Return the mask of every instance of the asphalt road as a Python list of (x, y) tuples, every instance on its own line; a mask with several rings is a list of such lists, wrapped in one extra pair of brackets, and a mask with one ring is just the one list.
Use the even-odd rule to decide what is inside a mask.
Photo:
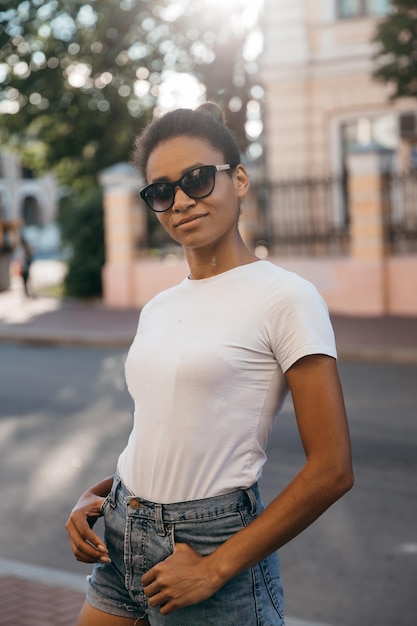
[[(352, 436), (356, 482), (354, 489), (327, 512), (310, 528), (280, 551), (288, 615), (336, 626), (416, 626), (417, 615), (417, 366), (347, 362), (340, 365)], [(68, 547), (64, 524), (73, 503), (88, 485), (113, 472), (118, 454), (124, 446), (131, 427), (132, 403), (124, 385), (123, 366), (125, 355), (123, 351), (85, 348), (16, 346), (3, 344), (0, 349), (0, 558), (11, 559), (78, 573), (88, 573), (90, 567), (76, 563)], [(303, 464), (303, 453), (298, 439), (291, 405), (288, 401), (274, 431), (269, 449), (269, 460), (261, 484), (265, 502), (269, 501), (291, 478)]]

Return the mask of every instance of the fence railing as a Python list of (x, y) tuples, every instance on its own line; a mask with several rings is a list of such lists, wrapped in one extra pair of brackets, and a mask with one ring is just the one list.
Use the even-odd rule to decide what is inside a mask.
[(259, 229), (257, 233), (258, 242), (267, 246), (271, 252), (280, 255), (326, 256), (345, 255), (349, 250), (349, 226), (346, 176), (328, 176), (330, 177), (296, 179), (264, 184), (258, 188), (258, 199), (260, 214)]
[(390, 210), (388, 214), (387, 234), (390, 247), (392, 253), (397, 254), (412, 252), (417, 252), (417, 170), (400, 173), (389, 173), (388, 178), (389, 198)]

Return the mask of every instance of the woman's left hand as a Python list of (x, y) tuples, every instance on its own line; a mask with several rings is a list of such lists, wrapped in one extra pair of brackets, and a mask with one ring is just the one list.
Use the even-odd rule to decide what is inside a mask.
[(213, 581), (218, 579), (211, 565), (210, 557), (203, 557), (188, 545), (183, 543), (177, 543), (171, 555), (148, 571), (142, 578), (145, 593), (149, 600), (149, 604), (154, 607), (159, 606), (161, 614), (166, 615), (176, 610), (202, 601), (210, 597), (221, 587), (221, 583)]

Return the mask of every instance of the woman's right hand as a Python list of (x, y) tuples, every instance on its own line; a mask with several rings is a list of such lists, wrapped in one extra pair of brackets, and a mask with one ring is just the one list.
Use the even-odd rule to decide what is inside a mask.
[(105, 499), (105, 494), (110, 492), (113, 477), (109, 477), (108, 479), (86, 491), (82, 495), (75, 505), (65, 526), (67, 531), (72, 550), (77, 560), (85, 563), (106, 562), (110, 562), (107, 549), (103, 541), (92, 529), (97, 519), (102, 515), (101, 511), (101, 507)]

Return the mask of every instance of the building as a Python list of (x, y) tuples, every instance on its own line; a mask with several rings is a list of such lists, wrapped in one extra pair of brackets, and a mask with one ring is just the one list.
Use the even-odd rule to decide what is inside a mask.
[(325, 295), (331, 310), (341, 313), (370, 315), (393, 314), (417, 315), (417, 233), (417, 102), (413, 99), (389, 100), (390, 87), (373, 81), (376, 25), (391, 9), (389, 0), (265, 0), (263, 28), (265, 45), (261, 61), (261, 79), (265, 90), (264, 131), (266, 153), (264, 179), (268, 192), (263, 235), (275, 261), (311, 279)]
[(31, 227), (41, 229), (55, 220), (57, 213), (57, 188), (54, 176), (50, 174), (35, 179), (32, 172), (22, 167), (18, 158), (13, 153), (0, 153), (0, 291), (7, 289), (9, 285), (9, 267), (13, 252), (19, 243), (19, 234), (22, 228)]
[(417, 150), (417, 102), (413, 99), (389, 100), (390, 88), (374, 81), (370, 76), (375, 67), (373, 38), (378, 21), (390, 11), (390, 0), (265, 0), (263, 25), (265, 46), (261, 62), (261, 76), (266, 92), (265, 117), (268, 179), (272, 180), (297, 176), (315, 176), (330, 172), (342, 173), (348, 153), (356, 147), (374, 146), (390, 153), (393, 167), (400, 170), (411, 166)]

